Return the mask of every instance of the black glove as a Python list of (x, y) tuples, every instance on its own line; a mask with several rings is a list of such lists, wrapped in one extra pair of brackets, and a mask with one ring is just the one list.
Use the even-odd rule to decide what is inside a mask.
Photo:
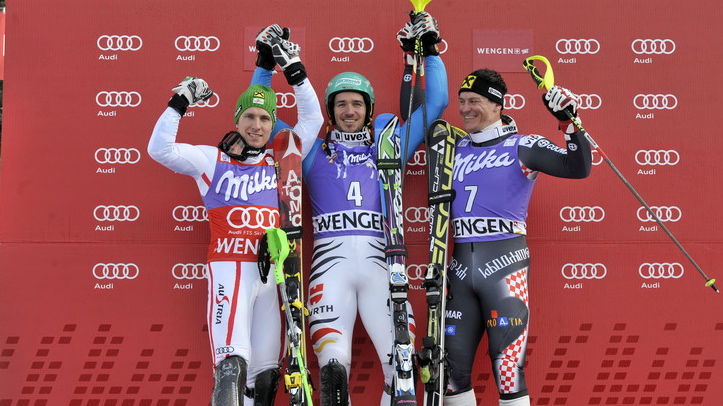
[(304, 65), (302, 64), (299, 56), (300, 52), (300, 46), (297, 44), (285, 39), (272, 38), (272, 50), (273, 56), (276, 62), (282, 69), (289, 85), (295, 85), (300, 83), (307, 78), (307, 76)]
[(288, 39), (290, 36), (290, 32), (289, 28), (282, 28), (277, 24), (273, 24), (263, 29), (257, 34), (256, 41), (257, 56), (256, 65), (267, 70), (273, 70), (276, 64), (272, 51), (272, 38), (279, 38)]

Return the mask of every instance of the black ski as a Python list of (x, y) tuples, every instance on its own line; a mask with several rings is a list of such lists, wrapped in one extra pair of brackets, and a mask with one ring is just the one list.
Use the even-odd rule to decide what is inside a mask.
[(437, 120), (432, 125), (426, 136), (426, 151), (428, 182), (428, 199), (430, 219), (430, 257), (425, 279), (422, 285), (426, 290), (427, 311), (427, 334), (422, 340), (422, 347), (418, 355), (421, 379), (425, 386), (424, 406), (442, 406), (448, 375), (445, 357), (445, 315), (447, 294), (448, 232), (451, 204), (455, 196), (452, 186), (456, 136), (465, 136), (463, 131), (442, 120)]

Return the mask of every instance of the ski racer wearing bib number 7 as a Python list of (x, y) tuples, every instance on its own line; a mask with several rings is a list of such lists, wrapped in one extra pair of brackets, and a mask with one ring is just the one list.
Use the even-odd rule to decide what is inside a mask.
[(565, 88), (554, 86), (542, 97), (546, 107), (560, 122), (559, 127), (565, 134), (566, 148), (562, 148), (540, 135), (519, 135), (513, 120), (502, 112), (507, 87), (502, 77), (495, 71), (484, 69), (470, 73), (463, 81), (459, 91), (459, 111), (468, 135), (457, 140), (453, 177), (453, 189), (457, 192), (451, 211), (451, 226), (454, 237), (454, 249), (448, 273), (452, 298), (446, 303), (446, 349), (451, 372), (444, 405), (459, 406), (472, 406), (477, 404), (471, 381), (471, 373), (476, 350), (484, 333), (488, 334), (488, 348), (502, 406), (529, 406), (530, 402), (523, 368), (525, 360), (529, 323), (528, 281), (530, 260), (526, 237), (526, 221), (528, 206), (535, 180), (540, 173), (563, 178), (578, 179), (587, 177), (590, 173), (592, 157), (589, 143), (569, 120), (564, 109), (576, 116), (580, 98)]
[[(382, 114), (373, 122), (375, 96), (371, 83), (363, 75), (353, 72), (344, 72), (332, 78), (325, 91), (325, 104), (329, 120), (325, 138), (318, 138), (303, 163), (303, 175), (312, 205), (314, 244), (308, 291), (309, 325), (312, 345), (320, 366), (320, 397), (322, 406), (348, 404), (348, 376), (352, 360), (352, 341), (355, 322), (358, 314), (376, 350), (384, 373), (385, 389), (381, 394), (380, 405), (390, 405), (390, 387), (394, 374), (388, 358), (393, 345), (392, 322), (388, 303), (389, 291), (387, 268), (384, 255), (385, 244), (374, 133), (391, 119), (391, 114)], [(427, 12), (421, 12), (399, 32), (398, 39), (406, 47), (421, 37), (426, 52), (427, 125), (440, 116), (447, 104), (447, 81), (446, 70), (435, 46), (440, 40), (436, 21)], [(407, 122), (398, 129), (402, 141), (403, 161), (407, 162), (424, 139), (423, 109), (418, 108)], [(270, 85), (272, 73), (268, 70), (257, 69), (252, 82)], [(405, 139), (406, 125), (411, 125), (408, 145)]]
[[(250, 405), (273, 405), (280, 374), (278, 370), (282, 334), (276, 285), (262, 283), (257, 264), (259, 241), (267, 228), (278, 227), (279, 219), (277, 186), (273, 155), (266, 149), (276, 117), (276, 94), (270, 87), (259, 85), (251, 86), (239, 97), (234, 115), (236, 130), (225, 135), (218, 146), (185, 144), (176, 142), (180, 121), (188, 106), (208, 99), (214, 94), (201, 78), (187, 78), (179, 86), (156, 124), (148, 145), (148, 153), (155, 160), (175, 172), (191, 176), (195, 181), (208, 214), (211, 238), (207, 258), (209, 336), (213, 358), (215, 384), (211, 402), (211, 406)], [(314, 141), (324, 121), (316, 94), (304, 73), (298, 76), (293, 86), (298, 104), (298, 123), (294, 129), (301, 137), (307, 151)], [(285, 53), (276, 42), (280, 54)]]

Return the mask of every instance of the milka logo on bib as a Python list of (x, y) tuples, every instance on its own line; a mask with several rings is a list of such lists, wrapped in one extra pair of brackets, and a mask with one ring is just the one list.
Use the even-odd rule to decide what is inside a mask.
[(515, 159), (510, 158), (508, 151), (497, 156), (497, 150), (487, 150), (478, 155), (472, 154), (464, 157), (460, 154), (456, 154), (453, 177), (456, 181), (463, 182), (465, 175), (484, 169), (496, 168), (509, 166), (515, 163)]
[(234, 172), (230, 171), (226, 171), (219, 179), (215, 192), (218, 194), (224, 194), (224, 200), (227, 201), (239, 198), (245, 201), (249, 201), (249, 195), (263, 191), (276, 189), (277, 185), (275, 173), (271, 169), (270, 174), (265, 171), (257, 171), (250, 175), (234, 176)]

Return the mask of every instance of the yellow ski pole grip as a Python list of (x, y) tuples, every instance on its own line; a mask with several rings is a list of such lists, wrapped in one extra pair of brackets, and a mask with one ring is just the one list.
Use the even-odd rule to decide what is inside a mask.
[[(539, 90), (544, 87), (547, 91), (554, 86), (555, 79), (554, 78), (554, 74), (550, 63), (546, 57), (539, 55), (535, 55), (525, 59), (523, 63), (524, 68), (529, 71), (533, 79), (538, 85)], [(545, 73), (543, 77), (537, 68), (533, 63), (537, 60), (542, 61), (545, 65)]]

